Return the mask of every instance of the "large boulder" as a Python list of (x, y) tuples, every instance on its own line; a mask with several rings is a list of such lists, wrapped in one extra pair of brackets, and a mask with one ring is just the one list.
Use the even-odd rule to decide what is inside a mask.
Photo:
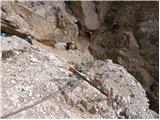
[(72, 10), (74, 16), (75, 15), (77, 17), (82, 27), (83, 26), (85, 29), (93, 31), (94, 30), (98, 29), (100, 26), (104, 21), (104, 19), (110, 4), (109, 2), (105, 2), (101, 1), (100, 2), (88, 1), (79, 1), (75, 2), (71, 2), (69, 5), (71, 10)]

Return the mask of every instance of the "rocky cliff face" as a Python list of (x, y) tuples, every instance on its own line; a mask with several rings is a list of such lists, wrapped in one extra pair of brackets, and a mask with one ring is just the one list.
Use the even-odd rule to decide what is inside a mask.
[(25, 37), (26, 35), (30, 35), (35, 39), (44, 43), (45, 44), (53, 46), (58, 41), (69, 41), (69, 39), (76, 39), (78, 34), (78, 29), (76, 23), (75, 25), (76, 19), (74, 18), (66, 12), (65, 6), (64, 2), (58, 2), (48, 1), (42, 2), (44, 1), (34, 2), (8, 2), (3, 1), (2, 4), (1, 11), (2, 9), (2, 22), (1, 20), (2, 26), (2, 31), (5, 31), (9, 33), (19, 35), (17, 36)]
[[(86, 43), (89, 44), (89, 49), (95, 59), (99, 59), (103, 60), (107, 59), (111, 59), (115, 62), (124, 66), (143, 86), (147, 92), (147, 96), (150, 101), (150, 107), (158, 113), (159, 99), (159, 61), (159, 55), (158, 51), (159, 41), (158, 42), (159, 37), (158, 33), (159, 23), (158, 13), (159, 9), (158, 6), (158, 2), (122, 2), (86, 1), (81, 1), (72, 2), (74, 1), (57, 2), (53, 1), (19, 2), (7, 2), (3, 1), (1, 9), (2, 13), (1, 15), (2, 30), (11, 34), (14, 34), (23, 38), (27, 35), (31, 35), (35, 39), (47, 45), (54, 46), (56, 42), (69, 41), (71, 40), (76, 41), (76, 44), (81, 44), (81, 48), (87, 48)], [(82, 44), (82, 40), (88, 41)]]
[(111, 7), (109, 10), (104, 23), (100, 28), (93, 33), (91, 40), (90, 50), (95, 57), (99, 59), (104, 59), (109, 58), (118, 63), (122, 65), (129, 70), (129, 72), (133, 74), (137, 80), (139, 80), (143, 86), (146, 90), (149, 97), (151, 101), (151, 107), (158, 112), (159, 92), (159, 57), (158, 59), (159, 54), (158, 50), (159, 42), (159, 37), (158, 30), (159, 26), (158, 9), (158, 3), (156, 2), (113, 2)]
[(80, 26), (81, 26), (84, 31), (92, 31), (96, 30), (103, 24), (106, 14), (110, 7), (111, 3), (112, 2), (107, 2), (101, 1), (97, 2), (91, 1), (83, 1), (81, 2), (69, 2), (69, 5), (68, 5), (70, 9), (71, 10), (73, 15), (74, 15), (78, 18)]
[[(2, 53), (2, 86), (1, 84), (2, 90), (1, 92), (2, 96), (0, 102), (2, 106), (1, 113), (1, 117), (7, 114), (15, 111), (31, 104), (35, 103), (40, 100), (47, 98), (49, 99), (41, 103), (36, 106), (32, 107), (16, 114), (11, 115), (5, 118), (74, 118), (158, 118), (157, 114), (149, 109), (148, 99), (147, 99), (145, 91), (138, 81), (131, 75), (127, 72), (125, 68), (117, 64), (114, 64), (111, 60), (101, 61), (94, 61), (83, 64), (76, 65), (76, 68), (83, 73), (85, 73), (90, 79), (95, 81), (93, 86), (89, 84), (78, 77), (68, 72), (69, 64), (65, 60), (36, 46), (31, 46), (28, 42), (18, 37), (14, 36), (12, 37), (6, 37), (2, 39), (2, 46), (3, 44)], [(106, 97), (102, 91), (109, 91), (110, 96)], [(58, 91), (62, 91), (57, 94), (51, 97), (47, 97)], [(97, 90), (94, 86), (97, 86), (101, 89)]]

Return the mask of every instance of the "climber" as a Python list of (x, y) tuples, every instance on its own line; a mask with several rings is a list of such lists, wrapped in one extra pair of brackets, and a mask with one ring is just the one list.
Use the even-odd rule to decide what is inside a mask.
[(27, 36), (26, 41), (30, 43), (32, 45), (33, 45), (31, 36)]
[(70, 32), (66, 32), (68, 33), (68, 42), (66, 42), (65, 50), (66, 49), (67, 50), (71, 50), (69, 49), (73, 50), (77, 49), (76, 44), (76, 37), (73, 36), (73, 34), (72, 36)]
[(66, 42), (66, 44), (65, 49), (68, 50), (72, 49), (73, 50), (77, 49), (73, 42), (72, 41), (70, 42)]
[(70, 49), (71, 43), (72, 42), (66, 42), (66, 44), (65, 49), (68, 50)]
[(3, 32), (1, 32), (1, 36), (6, 37), (7, 37), (7, 33)]
[(73, 43), (71, 42), (66, 42), (66, 47), (65, 45), (66, 50), (68, 50), (72, 49), (72, 47)]

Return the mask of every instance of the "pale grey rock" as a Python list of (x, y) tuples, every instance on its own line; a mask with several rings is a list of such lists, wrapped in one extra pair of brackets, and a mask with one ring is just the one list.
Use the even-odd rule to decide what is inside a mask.
[[(152, 117), (159, 118), (155, 116), (154, 117), (155, 112), (151, 111), (153, 112), (153, 116), (148, 114), (150, 114), (151, 113), (147, 113), (150, 111), (149, 106), (148, 99), (145, 91), (138, 81), (126, 71), (126, 69), (120, 65), (110, 62), (110, 60), (106, 60), (105, 62), (98, 60), (100, 61), (97, 61), (86, 63), (82, 65), (78, 65), (77, 68), (79, 68), (82, 72), (87, 74), (91, 79), (96, 80), (100, 79), (103, 83), (105, 85), (100, 86), (102, 90), (103, 89), (105, 88), (110, 89), (112, 86), (115, 95), (112, 98), (112, 108), (115, 112), (116, 116), (119, 118), (147, 118), (152, 116)], [(108, 76), (103, 78), (101, 76), (103, 76), (101, 75)], [(102, 78), (103, 79), (105, 80), (103, 82)], [(108, 84), (109, 86), (109, 87), (107, 86)], [(108, 75), (109, 73), (109, 77)], [(117, 81), (118, 79), (118, 83)]]
[[(6, 51), (10, 50), (14, 51), (14, 52), (18, 53), (18, 51), (24, 51), (24, 52), (28, 50), (29, 50), (29, 49), (31, 45), (25, 40), (21, 38), (16, 36), (11, 36), (13, 37), (4, 37), (0, 40), (2, 40), (2, 51)], [(13, 50), (18, 50), (16, 51)]]
[(92, 31), (96, 30), (104, 23), (106, 14), (108, 11), (108, 10), (110, 7), (111, 2), (100, 1), (96, 2), (98, 1), (78, 1), (80, 2), (75, 1), (77, 2), (72, 2), (69, 4), (69, 8), (70, 8), (73, 14), (74, 15), (76, 16), (81, 24), (81, 26), (83, 26), (86, 30), (87, 31)]
[(32, 58), (31, 56), (30, 61), (34, 63), (38, 61), (39, 60), (33, 57)]
[(98, 16), (97, 12), (96, 14), (96, 9), (95, 5), (93, 1), (90, 1), (84, 2), (82, 0), (81, 5), (83, 11), (84, 17), (84, 25), (90, 30), (95, 30), (100, 26), (100, 22)]
[[(111, 60), (105, 61), (94, 61), (86, 63), (82, 63), (82, 65), (77, 66), (81, 71), (89, 77), (96, 78), (95, 84), (100, 83), (97, 85), (104, 90), (110, 90), (112, 86), (115, 98), (111, 94), (110, 99), (105, 97), (101, 90), (100, 91), (91, 85), (86, 82), (75, 76), (69, 77), (69, 66), (67, 62), (53, 54), (46, 51), (41, 48), (31, 46), (29, 50), (21, 52), (10, 57), (10, 60), (2, 59), (2, 99), (0, 100), (2, 104), (2, 110), (1, 115), (11, 112), (18, 109), (35, 102), (40, 99), (44, 98), (54, 92), (58, 91), (70, 82), (72, 82), (72, 85), (69, 85), (67, 90), (63, 91), (55, 97), (48, 100), (36, 106), (7, 118), (74, 118), (138, 118), (156, 118), (159, 116), (157, 114), (149, 109), (148, 99), (147, 99), (145, 91), (136, 79), (128, 73), (126, 69), (120, 65), (114, 64)], [(14, 45), (11, 45), (9, 41), (8, 44), (3, 44), (5, 48), (5, 46), (12, 46), (12, 48), (21, 44), (22, 46), (29, 45), (21, 39), (16, 39)], [(31, 64), (30, 58), (31, 56), (35, 58), (39, 60), (35, 64)], [(14, 51), (19, 51), (18, 46), (16, 49), (12, 49)], [(115, 107), (114, 109), (112, 103), (116, 103)], [(127, 98), (132, 94), (129, 101)], [(77, 84), (75, 88), (71, 87), (76, 84)], [(11, 82), (11, 80), (15, 80), (17, 82)], [(4, 40), (8, 40), (8, 38), (4, 38)], [(46, 56), (48, 60), (44, 59)], [(120, 82), (116, 82), (117, 79)], [(100, 84), (101, 82), (104, 84)]]

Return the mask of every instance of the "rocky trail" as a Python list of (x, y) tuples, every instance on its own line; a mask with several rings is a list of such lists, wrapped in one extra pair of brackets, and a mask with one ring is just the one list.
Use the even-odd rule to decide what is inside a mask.
[[(2, 79), (1, 92), (2, 96), (1, 103), (2, 107), (1, 112), (1, 117), (12, 112), (23, 109), (26, 106), (31, 105), (35, 103), (40, 100), (44, 100), (50, 96), (48, 100), (34, 106), (30, 106), (30, 108), (13, 115), (8, 116), (8, 118), (158, 118), (157, 114), (149, 109), (148, 99), (147, 99), (145, 91), (137, 80), (126, 71), (122, 66), (115, 64), (110, 60), (102, 61), (91, 61), (83, 63), (76, 65), (76, 69), (87, 75), (94, 85), (93, 86), (89, 84), (77, 76), (69, 72), (69, 65), (66, 60), (59, 57), (53, 53), (51, 53), (39, 47), (32, 46), (25, 40), (15, 36), (11, 37), (3, 37), (2, 42)], [(102, 91), (110, 91), (112, 88), (112, 95), (110, 101), (103, 93), (102, 95)], [(100, 89), (98, 90), (94, 87), (96, 86)], [(52, 96), (54, 92), (56, 95)], [(65, 91), (63, 88), (66, 86)], [(57, 93), (55, 92), (60, 91)]]

